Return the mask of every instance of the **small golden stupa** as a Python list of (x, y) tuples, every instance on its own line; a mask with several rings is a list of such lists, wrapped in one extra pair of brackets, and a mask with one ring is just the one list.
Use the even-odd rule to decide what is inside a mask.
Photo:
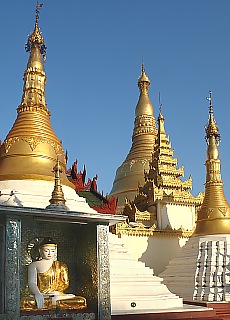
[(63, 210), (68, 211), (69, 209), (65, 204), (66, 202), (62, 188), (60, 177), (60, 175), (62, 172), (62, 168), (61, 168), (59, 159), (57, 159), (57, 162), (53, 169), (54, 177), (54, 189), (52, 193), (51, 199), (49, 200), (50, 204), (50, 205), (46, 207), (46, 209), (58, 211), (56, 210)]
[(112, 189), (110, 194), (118, 198), (117, 212), (121, 211), (123, 206), (125, 203), (125, 197), (133, 201), (138, 189), (138, 184), (144, 184), (144, 170), (149, 168), (149, 162), (151, 159), (157, 134), (156, 121), (154, 117), (154, 109), (149, 97), (148, 92), (150, 84), (150, 81), (145, 71), (144, 64), (142, 62), (142, 72), (138, 80), (138, 85), (140, 92), (139, 100), (138, 101), (135, 112), (135, 117), (134, 128), (132, 138), (132, 146), (124, 162), (117, 170)]
[(220, 169), (221, 163), (219, 159), (219, 154), (218, 147), (220, 140), (220, 136), (218, 128), (213, 114), (212, 97), (212, 93), (210, 90), (210, 95), (207, 99), (210, 101), (209, 112), (209, 117), (208, 122), (205, 129), (206, 133), (205, 137), (207, 144), (207, 159), (205, 164), (206, 166), (206, 173), (205, 194), (203, 202), (201, 208), (198, 212), (198, 218), (196, 224), (196, 228), (194, 232), (193, 236), (212, 235), (219, 234), (230, 234), (230, 210), (229, 205), (225, 197), (223, 187), (223, 183), (221, 179), (221, 173)]
[(54, 133), (50, 121), (50, 112), (46, 105), (45, 92), (45, 87), (47, 79), (44, 69), (44, 65), (46, 49), (42, 35), (39, 26), (39, 5), (36, 6), (36, 20), (34, 29), (29, 36), (26, 46), (26, 51), (30, 52), (29, 60), (24, 75), (24, 83), (22, 99), (21, 103), (17, 109), (17, 118), (14, 124), (0, 148), (0, 181), (13, 180), (44, 180), (53, 181), (53, 175), (52, 170), (55, 164), (57, 157), (60, 161), (60, 165), (62, 168), (61, 179), (63, 184), (73, 188), (73, 186), (68, 180), (66, 176), (66, 162), (61, 142)]

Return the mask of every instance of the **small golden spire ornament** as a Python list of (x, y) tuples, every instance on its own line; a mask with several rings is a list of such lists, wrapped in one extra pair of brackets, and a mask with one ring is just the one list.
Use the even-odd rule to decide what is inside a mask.
[(148, 94), (148, 90), (150, 85), (150, 81), (147, 75), (146, 74), (144, 64), (144, 62), (142, 58), (142, 72), (138, 79), (138, 86), (140, 90), (141, 93), (144, 94)]
[(145, 115), (148, 116), (154, 117), (154, 109), (149, 97), (148, 90), (149, 92), (150, 82), (145, 70), (144, 62), (142, 59), (142, 69), (141, 74), (138, 79), (138, 85), (140, 92), (139, 100), (138, 101), (135, 111), (135, 116), (137, 117)]
[(64, 194), (62, 188), (60, 176), (60, 173), (62, 173), (62, 170), (59, 159), (57, 157), (57, 162), (53, 169), (54, 175), (54, 180), (55, 178), (54, 185), (54, 190), (53, 190), (51, 199), (49, 200), (50, 204), (46, 209), (61, 210), (69, 210), (67, 206), (65, 205), (66, 199), (65, 201)]
[(164, 117), (162, 113), (162, 108), (163, 104), (161, 102), (160, 92), (158, 92), (159, 104), (159, 109), (158, 124), (158, 132), (161, 132), (162, 130), (159, 130), (160, 122), (161, 119), (163, 121), (163, 131), (165, 134), (164, 125)]
[(221, 163), (219, 159), (219, 155), (218, 146), (220, 142), (220, 136), (218, 127), (215, 120), (213, 112), (212, 99), (212, 93), (210, 90), (208, 99), (206, 98), (209, 102), (209, 117), (208, 122), (205, 128), (206, 135), (205, 139), (207, 143), (207, 156), (205, 165), (206, 167), (206, 173), (205, 194), (203, 202), (199, 211), (198, 212), (198, 218), (196, 222), (196, 228), (194, 232), (193, 236), (209, 235), (218, 234), (230, 234), (230, 210), (229, 205), (225, 197), (223, 187), (223, 183), (221, 177), (221, 171), (220, 169)]
[(158, 124), (158, 134), (157, 141), (160, 147), (162, 141), (162, 137), (164, 141), (165, 137), (165, 133), (166, 135), (164, 124), (164, 117), (162, 113), (163, 112), (160, 112), (157, 120)]

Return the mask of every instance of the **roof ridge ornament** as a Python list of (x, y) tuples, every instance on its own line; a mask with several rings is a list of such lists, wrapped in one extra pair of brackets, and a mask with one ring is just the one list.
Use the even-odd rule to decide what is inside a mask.
[(27, 43), (25, 44), (25, 48), (26, 52), (31, 52), (32, 47), (35, 43), (36, 44), (38, 45), (43, 58), (44, 62), (46, 61), (46, 51), (47, 47), (45, 46), (44, 39), (42, 36), (42, 33), (39, 27), (39, 10), (43, 5), (44, 4), (40, 3), (37, 2), (35, 11), (36, 13), (36, 17), (34, 30), (29, 35)]
[(162, 109), (163, 105), (161, 102), (161, 96), (159, 91), (158, 93), (159, 107), (159, 112), (158, 121), (163, 120), (164, 122), (164, 117), (162, 113)]
[(159, 106), (159, 113), (161, 114), (162, 113), (162, 109), (163, 105), (161, 102), (161, 94), (159, 90), (158, 94)]

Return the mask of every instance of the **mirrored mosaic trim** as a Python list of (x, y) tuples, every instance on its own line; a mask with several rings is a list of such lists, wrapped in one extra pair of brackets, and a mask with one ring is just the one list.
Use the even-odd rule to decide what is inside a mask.
[(97, 225), (97, 238), (98, 260), (98, 319), (103, 320), (111, 320), (111, 314), (110, 293), (110, 279), (109, 256), (109, 243), (108, 238), (109, 226), (105, 225)]
[[(64, 318), (69, 318), (69, 317), (73, 320), (95, 320), (95, 315), (94, 313), (90, 313), (72, 314), (67, 313), (63, 315), (59, 315), (62, 316), (64, 320)], [(55, 314), (53, 318), (49, 315), (38, 315), (34, 316), (22, 316), (21, 315), (20, 320), (49, 320), (57, 318)]]
[(18, 320), (20, 317), (20, 290), (19, 267), (19, 260), (21, 232), (21, 221), (16, 217), (6, 217), (6, 252), (5, 279), (6, 283), (5, 300), (7, 320)]

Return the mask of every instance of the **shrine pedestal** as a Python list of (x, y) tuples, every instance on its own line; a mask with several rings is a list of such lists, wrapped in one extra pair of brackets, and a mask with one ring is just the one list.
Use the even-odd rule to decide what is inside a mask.
[(73, 312), (63, 312), (62, 314), (58, 314), (43, 312), (37, 312), (39, 313), (33, 315), (30, 313), (24, 314), (22, 313), (20, 317), (20, 320), (53, 320), (51, 319), (60, 320), (97, 320), (96, 315), (95, 313), (84, 311), (86, 312), (77, 312), (71, 311)]
[(230, 275), (229, 271), (230, 267), (230, 236), (222, 234), (223, 235), (210, 235), (191, 238), (181, 250), (178, 256), (171, 261), (165, 271), (159, 275), (164, 279), (163, 283), (167, 286), (170, 291), (180, 296), (186, 301), (216, 302), (230, 301)]

